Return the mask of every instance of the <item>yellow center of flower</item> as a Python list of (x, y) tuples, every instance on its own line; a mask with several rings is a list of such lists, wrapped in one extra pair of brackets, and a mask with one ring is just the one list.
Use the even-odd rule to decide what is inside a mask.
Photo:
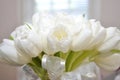
[(53, 32), (53, 34), (58, 40), (62, 40), (63, 38), (67, 37), (67, 34), (65, 30), (63, 29), (57, 29), (57, 30)]

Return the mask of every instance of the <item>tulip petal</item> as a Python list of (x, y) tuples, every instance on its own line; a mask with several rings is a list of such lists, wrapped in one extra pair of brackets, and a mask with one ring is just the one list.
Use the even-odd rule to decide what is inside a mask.
[(21, 55), (27, 56), (26, 57), (26, 58), (30, 58), (35, 57), (39, 55), (40, 52), (41, 54), (42, 48), (39, 35), (37, 34), (34, 28), (30, 28), (26, 25), (22, 25), (24, 26), (21, 26), (17, 28), (16, 29), (14, 32), (12, 32), (11, 36), (14, 38), (15, 46)]
[(81, 30), (81, 32), (77, 35), (79, 36), (74, 36), (72, 46), (73, 51), (78, 51), (86, 49), (88, 44), (92, 37), (92, 34), (90, 30), (86, 28), (86, 29)]
[(102, 68), (109, 71), (113, 71), (117, 70), (120, 66), (120, 54), (116, 54), (118, 53), (112, 55), (106, 56), (100, 56), (95, 59), (96, 64)]
[(67, 29), (63, 26), (65, 25), (58, 25), (58, 27), (56, 27), (52, 30), (50, 32), (50, 34), (49, 34), (47, 39), (48, 43), (48, 50), (49, 54), (54, 54), (56, 52), (60, 51), (65, 53), (66, 52), (69, 50), (71, 44), (71, 40), (70, 35), (69, 36)]
[(22, 65), (29, 62), (30, 60), (26, 58), (21, 57), (17, 51), (16, 50), (14, 46), (12, 41), (8, 40), (4, 40), (4, 41), (0, 46), (0, 54), (1, 52), (0, 56), (1, 55), (3, 59), (2, 62), (8, 63), (12, 65), (16, 65), (17, 66)]

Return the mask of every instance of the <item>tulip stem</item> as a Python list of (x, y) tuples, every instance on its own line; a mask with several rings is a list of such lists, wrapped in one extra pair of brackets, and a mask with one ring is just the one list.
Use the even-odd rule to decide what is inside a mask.
[(98, 51), (96, 50), (88, 50), (84, 51), (74, 52), (72, 51), (70, 52), (66, 59), (65, 68), (66, 73), (67, 72), (71, 71), (75, 69), (82, 64), (85, 59), (88, 59), (88, 63), (93, 57), (94, 60), (94, 58), (98, 53)]
[(41, 63), (41, 59), (38, 57), (34, 57), (36, 58), (33, 58), (31, 63), (28, 64), (34, 71), (40, 78), (42, 80), (50, 80), (48, 76), (47, 69), (46, 71), (43, 67), (42, 69)]
[(73, 63), (78, 56), (84, 52), (82, 51), (78, 52), (70, 51), (68, 54), (67, 58), (66, 59), (65, 70), (66, 72), (70, 71), (70, 69)]

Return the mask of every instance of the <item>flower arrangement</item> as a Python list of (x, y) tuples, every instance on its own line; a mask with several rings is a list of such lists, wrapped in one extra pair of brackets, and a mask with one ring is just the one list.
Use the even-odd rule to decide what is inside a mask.
[[(51, 15), (52, 14), (44, 13), (36, 13), (33, 17), (32, 24), (26, 24), (16, 28), (11, 34), (10, 39), (4, 39), (2, 43), (0, 45), (0, 62), (15, 66), (21, 66), (25, 64), (29, 65), (41, 79), (42, 80), (59, 80), (57, 79), (51, 79), (49, 74), (54, 69), (52, 69), (55, 64), (61, 65), (55, 69), (58, 75), (54, 75), (58, 78), (65, 72), (69, 72), (73, 71), (79, 67), (79, 66), (84, 65), (90, 62), (94, 62), (100, 67), (107, 70), (113, 71), (117, 70), (120, 66), (120, 30), (115, 27), (104, 28), (100, 23), (101, 22), (92, 19), (90, 20), (85, 19), (83, 16), (79, 15), (70, 15), (63, 13), (59, 13)], [(57, 68), (61, 68), (60, 72), (58, 69)]]

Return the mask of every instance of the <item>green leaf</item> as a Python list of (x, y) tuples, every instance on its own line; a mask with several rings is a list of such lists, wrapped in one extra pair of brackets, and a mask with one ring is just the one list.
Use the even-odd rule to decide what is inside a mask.
[(53, 55), (59, 57), (60, 57), (60, 52), (57, 52)]
[(85, 51), (75, 59), (70, 70), (71, 71), (77, 68), (89, 55), (89, 52)]
[(70, 52), (70, 51), (66, 53), (60, 52), (60, 58), (64, 59), (65, 61), (67, 57)]
[(28, 65), (32, 68), (37, 75), (42, 79), (40, 80), (50, 80), (47, 73), (47, 72), (48, 71), (43, 68), (38, 66), (33, 63), (29, 63)]
[(30, 25), (27, 23), (24, 24), (30, 29), (32, 29)]
[(28, 63), (29, 67), (30, 66), (40, 77), (42, 72), (43, 74), (43, 69), (42, 68), (35, 65), (36, 64)]
[(69, 71), (70, 64), (72, 63), (72, 59), (74, 54), (73, 54), (72, 50), (68, 55), (66, 59), (65, 66), (65, 70), (66, 72)]
[(59, 57), (65, 60), (66, 60), (66, 58), (69, 53), (70, 52), (65, 53), (58, 51), (60, 52), (55, 53), (54, 56)]
[(11, 35), (9, 38), (10, 40), (14, 40), (14, 39)]
[(94, 59), (98, 56), (102, 54), (100, 52), (96, 50), (96, 51), (93, 52), (89, 57), (89, 61), (92, 61), (90, 62), (94, 61)]
[(46, 52), (41, 51), (43, 52), (39, 53), (39, 57), (38, 55), (39, 59), (43, 59), (42, 58), (45, 53)]
[(96, 50), (85, 50), (87, 51), (73, 52), (69, 53), (69, 54), (66, 60), (65, 69), (66, 72), (71, 71), (75, 69), (80, 66), (83, 62), (84, 60), (88, 58), (88, 61), (90, 57), (93, 57), (98, 54), (98, 51)]
[[(42, 80), (50, 80), (48, 76), (47, 70), (44, 69), (41, 64), (41, 58), (39, 58), (39, 56), (37, 57), (32, 58), (32, 62), (27, 64), (35, 71), (35, 72), (41, 79)], [(44, 52), (41, 53), (41, 57), (45, 54), (44, 53)]]
[(74, 61), (77, 57), (83, 53), (83, 51), (77, 52), (75, 52), (71, 51), (68, 55), (66, 59), (65, 68), (66, 73), (67, 72), (70, 71), (72, 65)]
[(116, 49), (111, 50), (112, 53), (120, 53), (120, 50)]
[(37, 66), (41, 67), (42, 66), (41, 63), (41, 59), (38, 58), (40, 57), (36, 57), (32, 58), (33, 63)]

